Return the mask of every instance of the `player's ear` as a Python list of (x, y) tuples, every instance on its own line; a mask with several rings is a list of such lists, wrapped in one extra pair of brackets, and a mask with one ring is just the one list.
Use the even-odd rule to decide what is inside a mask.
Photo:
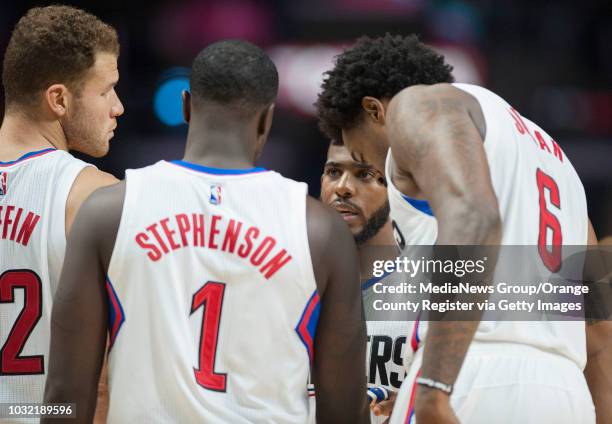
[(181, 94), (182, 94), (182, 106), (183, 116), (185, 123), (189, 124), (190, 120), (191, 106), (191, 97), (189, 91), (185, 90), (183, 90)]
[(49, 86), (44, 93), (44, 100), (47, 105), (55, 116), (58, 118), (64, 117), (70, 104), (71, 100), (71, 94), (67, 87), (63, 84), (54, 84)]
[(263, 136), (267, 137), (272, 125), (274, 111), (275, 107), (274, 102), (267, 107), (263, 111), (260, 116), (258, 124), (257, 132), (259, 137)]
[(365, 96), (362, 100), (362, 106), (368, 118), (372, 120), (375, 124), (384, 125), (385, 121), (385, 109), (383, 104), (380, 100), (370, 96)]
[(275, 104), (272, 104), (267, 107), (261, 112), (257, 121), (257, 139), (254, 154), (254, 160), (258, 159), (262, 151), (268, 136), (269, 132), (271, 128)]

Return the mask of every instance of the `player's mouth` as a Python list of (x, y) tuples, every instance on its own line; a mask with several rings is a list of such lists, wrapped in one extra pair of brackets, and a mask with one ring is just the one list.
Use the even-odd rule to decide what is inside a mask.
[(336, 210), (342, 217), (347, 223), (352, 223), (359, 218), (360, 214), (357, 208), (349, 204), (345, 203), (334, 203), (333, 206)]

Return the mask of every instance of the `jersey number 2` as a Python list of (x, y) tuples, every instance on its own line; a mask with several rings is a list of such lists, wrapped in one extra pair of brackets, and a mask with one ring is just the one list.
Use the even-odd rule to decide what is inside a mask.
[[(545, 190), (546, 188), (549, 193), (550, 203), (558, 209), (561, 208), (560, 202), (559, 189), (554, 179), (538, 168), (536, 174), (536, 178), (539, 194), (539, 205), (540, 211), (539, 226), (538, 249), (539, 254), (545, 266), (552, 272), (557, 272), (561, 267), (562, 231), (560, 223), (556, 216), (551, 213), (547, 208)], [(552, 250), (549, 251), (547, 245), (547, 237), (549, 229), (552, 234)]]
[(30, 270), (11, 270), (3, 273), (0, 277), (0, 303), (15, 303), (15, 289), (22, 289), (24, 293), (24, 306), (11, 329), (5, 342), (0, 351), (0, 375), (19, 375), (44, 374), (44, 364), (43, 355), (25, 356), (19, 356), (27, 340), (42, 315), (42, 284), (38, 275)]
[(193, 296), (191, 307), (191, 315), (202, 306), (204, 308), (199, 347), (199, 359), (198, 368), (194, 369), (195, 378), (198, 384), (206, 389), (223, 392), (226, 392), (226, 381), (227, 375), (223, 373), (215, 373), (214, 369), (216, 356), (217, 345), (225, 284), (217, 282), (207, 281)]

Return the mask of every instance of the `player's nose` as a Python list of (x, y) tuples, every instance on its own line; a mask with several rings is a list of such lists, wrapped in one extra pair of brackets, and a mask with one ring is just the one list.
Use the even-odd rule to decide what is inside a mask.
[(354, 196), (355, 192), (355, 187), (351, 177), (349, 173), (344, 173), (338, 181), (335, 187), (335, 191), (336, 195), (342, 198), (346, 198)]
[(113, 118), (120, 116), (124, 113), (124, 107), (121, 101), (117, 95), (115, 104), (112, 106), (111, 113)]

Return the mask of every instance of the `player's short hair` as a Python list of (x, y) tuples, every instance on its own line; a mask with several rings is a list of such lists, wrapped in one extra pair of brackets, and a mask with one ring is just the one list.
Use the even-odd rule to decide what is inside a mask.
[(51, 85), (57, 83), (65, 84), (78, 95), (81, 83), (86, 73), (93, 66), (97, 52), (119, 55), (119, 41), (115, 29), (94, 16), (80, 9), (71, 6), (55, 5), (53, 6), (32, 8), (22, 17), (14, 28), (3, 59), (2, 81), (4, 86), (5, 103), (8, 110), (12, 105), (29, 107), (39, 101), (38, 95)]
[(445, 62), (444, 57), (423, 43), (414, 35), (408, 36), (386, 34), (377, 38), (362, 37), (358, 39), (354, 45), (336, 57), (334, 68), (327, 72), (316, 105), (320, 128), (331, 140), (341, 140), (341, 129), (352, 129), (359, 121), (362, 109), (361, 103), (364, 96), (371, 96), (379, 99), (391, 98), (401, 90), (412, 85), (444, 83), (453, 82), (452, 67)]
[(258, 47), (248, 42), (241, 40), (226, 40), (211, 44), (201, 51), (193, 62), (190, 80), (190, 88), (194, 102), (207, 101), (235, 108), (250, 113), (269, 105), (275, 101), (278, 89), (278, 75), (276, 67), (270, 58)]

